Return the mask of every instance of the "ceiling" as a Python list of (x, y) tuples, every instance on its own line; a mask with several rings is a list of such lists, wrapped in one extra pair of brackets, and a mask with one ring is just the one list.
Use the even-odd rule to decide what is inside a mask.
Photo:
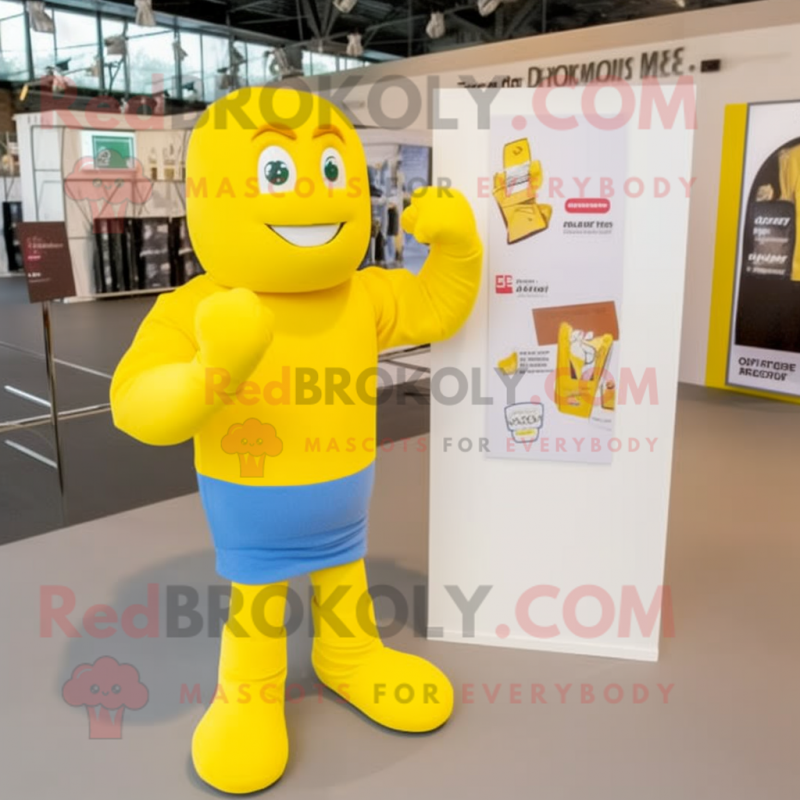
[[(478, 13), (475, 0), (359, 0), (351, 13), (343, 14), (337, 11), (330, 0), (154, 0), (155, 11), (258, 33), (286, 43), (301, 42), (312, 47), (321, 40), (325, 49), (335, 51), (344, 47), (349, 33), (360, 32), (368, 56), (378, 57), (382, 54), (397, 57), (405, 57), (435, 51), (577, 28), (625, 21), (645, 17), (735, 4), (755, 0), (505, 0), (495, 12), (484, 18)], [(432, 11), (444, 12), (448, 32), (442, 39), (432, 40), (426, 36), (425, 28)], [(134, 5), (133, 0), (119, 3), (106, 3), (102, 5)]]

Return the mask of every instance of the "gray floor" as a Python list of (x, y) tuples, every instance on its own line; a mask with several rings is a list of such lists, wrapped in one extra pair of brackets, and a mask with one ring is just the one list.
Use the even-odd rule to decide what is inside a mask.
[[(0, 430), (0, 544), (197, 491), (190, 444), (164, 449), (141, 445), (114, 429), (109, 412), (62, 421), (61, 434), (65, 481), (65, 500), (62, 504), (55, 470), (8, 445), (17, 444), (52, 461), (56, 460), (53, 432), (49, 424), (22, 430)], [(58, 408), (62, 412), (108, 403), (109, 377), (133, 337), (138, 326), (155, 301), (155, 295), (84, 303), (55, 303), (52, 307), (54, 347), (57, 364)], [(24, 278), (17, 276), (0, 280), (0, 424), (46, 413), (45, 409), (4, 389), (9, 386), (46, 400), (48, 395), (40, 306), (29, 304)], [(412, 398), (402, 405), (399, 395), (413, 386), (389, 391), (379, 408), (378, 423), (379, 437), (392, 440), (426, 432), (429, 427), (429, 406)], [(75, 366), (103, 373), (91, 374)]]
[[(52, 303), (56, 357), (110, 374), (130, 343), (131, 336), (154, 302), (155, 295), (119, 299), (110, 299), (93, 302)], [(39, 305), (29, 303), (24, 278), (15, 276), (0, 279), (0, 342), (39, 353), (43, 352), (41, 313)]]
[[(306, 697), (287, 706), (292, 757), (286, 775), (267, 795), (278, 798), (513, 798), (628, 800), (739, 800), (796, 798), (800, 781), (800, 693), (797, 682), (800, 551), (796, 505), (800, 408), (730, 395), (683, 388), (680, 399), (666, 576), (674, 597), (676, 637), (663, 642), (661, 661), (649, 664), (431, 642), (416, 636), (410, 622), (391, 643), (434, 659), (451, 676), (459, 697), (453, 719), (439, 732), (418, 738), (381, 730), (327, 695), (318, 698), (308, 663), (309, 641), (305, 625), (290, 637), (292, 695)], [(164, 620), (167, 586), (196, 588), (203, 609), (216, 578), (198, 497), (193, 495), (0, 547), (0, 629), (5, 657), (0, 662), (0, 685), (7, 688), (2, 715), (4, 796), (85, 800), (150, 796), (177, 800), (218, 796), (195, 778), (188, 757), (189, 740), (203, 706), (180, 701), (180, 685), (201, 685), (204, 704), (213, 692), (218, 641), (206, 634), (188, 638), (165, 637), (133, 639), (121, 632), (102, 640), (87, 636), (79, 620), (88, 607), (104, 602), (118, 611), (145, 600), (147, 583), (158, 583)], [(398, 448), (380, 455), (371, 526), (370, 581), (397, 587), (410, 602), (415, 587), (425, 585), (426, 551), (427, 464), (423, 453)], [(145, 709), (125, 712), (122, 741), (90, 741), (85, 709), (68, 707), (60, 692), (75, 667), (103, 655), (136, 665), (151, 694)], [(76, 603), (69, 617), (82, 637), (40, 635), (40, 586), (60, 585), (74, 590)], [(625, 700), (612, 706), (601, 697), (610, 683), (622, 686)], [(546, 705), (530, 703), (531, 684), (543, 684)], [(632, 703), (633, 684), (648, 687), (647, 702)], [(596, 702), (581, 703), (581, 684), (591, 686)], [(510, 702), (514, 684), (520, 684), (521, 703)], [(473, 687), (473, 702), (463, 702), (464, 685)], [(665, 704), (657, 684), (673, 687)], [(556, 686), (572, 686), (561, 704)]]
[[(24, 430), (0, 430), (0, 544), (197, 490), (189, 444), (161, 452), (137, 443), (115, 430), (108, 413), (64, 421), (61, 426), (66, 500), (62, 506), (56, 471), (7, 445), (12, 442), (53, 461), (55, 457), (54, 438), (50, 424)], [(52, 318), (59, 410), (64, 412), (108, 402), (108, 377), (129, 344), (141, 320), (153, 304), (153, 296), (91, 303), (52, 304)], [(40, 306), (29, 304), (24, 278), (17, 276), (0, 280), (0, 423), (45, 414), (47, 409), (7, 391), (6, 385), (46, 400), (48, 393)], [(93, 375), (72, 365), (102, 373)]]

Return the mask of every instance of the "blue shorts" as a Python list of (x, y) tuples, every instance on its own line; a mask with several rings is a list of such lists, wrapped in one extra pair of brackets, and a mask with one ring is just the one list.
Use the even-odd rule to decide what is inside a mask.
[(282, 486), (250, 486), (223, 481), (198, 474), (199, 490), (216, 549), (217, 573), (232, 582), (253, 585), (269, 584), (314, 571), (357, 561), (365, 556), (368, 508), (374, 480), (374, 464), (357, 473), (334, 481), (313, 484)]

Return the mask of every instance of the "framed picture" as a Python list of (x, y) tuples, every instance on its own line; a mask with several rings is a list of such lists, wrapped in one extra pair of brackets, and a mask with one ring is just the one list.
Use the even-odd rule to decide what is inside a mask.
[(92, 157), (95, 169), (124, 169), (133, 167), (136, 156), (136, 148), (135, 133), (120, 133), (90, 130), (82, 132), (82, 155)]

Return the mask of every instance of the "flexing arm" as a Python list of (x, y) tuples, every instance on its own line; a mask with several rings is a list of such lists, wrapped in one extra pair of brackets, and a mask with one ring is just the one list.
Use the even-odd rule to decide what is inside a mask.
[(416, 276), (406, 270), (387, 270), (379, 268), (368, 268), (357, 274), (369, 292), (376, 309), (379, 349), (403, 345), (425, 344), (446, 339), (458, 331), (470, 314), (479, 290), (483, 252), (471, 208), (462, 194), (453, 189), (443, 190), (426, 189), (412, 196), (412, 205), (403, 212), (402, 227), (420, 242), (431, 245), (430, 253), (420, 273)]
[(176, 444), (192, 438), (222, 403), (219, 393), (206, 391), (210, 373), (228, 380), (226, 391), (233, 393), (254, 370), (271, 340), (271, 317), (253, 293), (242, 288), (214, 293), (195, 306), (192, 296), (185, 289), (161, 297), (143, 322), (132, 345), (116, 369), (111, 386), (111, 408), (116, 427), (144, 443), (156, 445)]

